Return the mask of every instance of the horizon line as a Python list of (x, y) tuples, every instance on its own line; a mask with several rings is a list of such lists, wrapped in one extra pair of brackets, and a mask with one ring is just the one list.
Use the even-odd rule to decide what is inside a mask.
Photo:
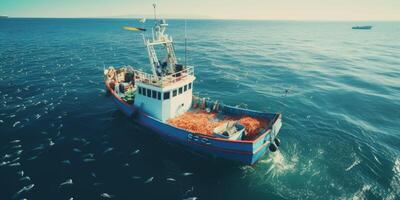
[[(174, 17), (163, 17), (165, 18), (160, 18), (158, 19), (179, 20), (224, 20), (241, 21), (239, 20), (246, 21), (314, 21), (337, 22), (400, 22), (400, 19), (372, 19), (368, 20), (362, 19), (344, 20), (340, 19), (273, 19), (245, 18), (211, 18), (203, 17), (195, 18), (197, 17), (192, 18)], [(140, 19), (144, 17), (138, 17), (134, 16), (130, 17), (114, 17), (110, 16), (106, 17), (58, 17), (36, 16), (20, 16), (12, 17), (5, 15), (0, 15), (3, 16), (7, 16), (9, 20), (10, 19)], [(155, 19), (147, 18), (145, 19), (149, 20), (153, 20)]]

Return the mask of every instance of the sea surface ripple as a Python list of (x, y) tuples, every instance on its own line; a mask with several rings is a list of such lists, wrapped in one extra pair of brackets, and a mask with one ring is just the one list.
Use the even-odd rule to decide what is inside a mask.
[[(280, 133), (282, 144), (278, 152), (266, 155), (255, 166), (232, 166), (222, 162), (216, 162), (165, 143), (143, 128), (130, 122), (117, 108), (106, 94), (102, 74), (103, 67), (127, 65), (149, 70), (148, 60), (140, 34), (126, 31), (121, 28), (126, 25), (143, 26), (134, 20), (122, 19), (7, 19), (0, 22), (0, 199), (18, 198), (39, 199), (97, 199), (102, 198), (125, 199), (247, 199), (400, 199), (400, 22), (370, 22), (374, 27), (369, 31), (350, 29), (356, 22), (250, 21), (220, 20), (187, 20), (187, 63), (195, 66), (196, 80), (194, 89), (199, 95), (221, 100), (227, 104), (244, 106), (252, 109), (283, 113), (283, 126)], [(169, 20), (169, 32), (176, 41), (175, 46), (180, 62), (184, 62), (184, 20)], [(151, 20), (146, 23), (146, 29), (152, 25)]]

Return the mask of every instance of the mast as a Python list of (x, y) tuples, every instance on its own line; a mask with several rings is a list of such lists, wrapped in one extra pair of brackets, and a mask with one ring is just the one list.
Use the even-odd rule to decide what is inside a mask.
[(185, 65), (183, 66), (187, 67), (187, 21), (185, 18), (185, 40), (184, 38), (185, 44), (185, 64), (184, 62)]
[(154, 19), (155, 23), (157, 19), (156, 16), (156, 5), (157, 4), (153, 3), (154, 13)]
[[(154, 21), (154, 25), (155, 27), (157, 23), (156, 12), (156, 4), (155, 3), (151, 4), (153, 5)], [(152, 35), (154, 41), (154, 26), (152, 29)]]
[[(154, 12), (154, 18), (155, 22), (152, 31), (152, 39), (147, 39), (143, 36), (144, 43), (147, 48), (150, 63), (152, 72), (154, 76), (161, 77), (165, 75), (171, 74), (175, 73), (177, 65), (177, 59), (175, 54), (175, 50), (174, 50), (172, 37), (165, 33), (166, 29), (168, 25), (165, 20), (157, 20), (156, 9), (156, 4), (153, 4)], [(163, 46), (167, 52), (167, 56), (162, 59), (158, 59), (156, 51), (154, 46), (158, 45)], [(185, 59), (185, 66), (186, 64), (186, 57)], [(185, 44), (186, 47), (186, 41)]]

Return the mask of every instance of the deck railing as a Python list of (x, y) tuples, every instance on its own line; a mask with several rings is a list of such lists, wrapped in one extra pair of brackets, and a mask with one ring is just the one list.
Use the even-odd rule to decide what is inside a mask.
[(135, 81), (137, 81), (159, 87), (166, 86), (185, 79), (189, 77), (194, 75), (194, 67), (192, 66), (188, 66), (178, 72), (164, 76), (161, 77), (138, 70), (134, 70), (135, 74)]

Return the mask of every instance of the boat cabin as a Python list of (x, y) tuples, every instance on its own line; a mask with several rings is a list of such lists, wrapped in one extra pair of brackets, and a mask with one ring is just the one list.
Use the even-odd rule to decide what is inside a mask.
[[(148, 73), (128, 67), (122, 67), (117, 70), (110, 68), (105, 72), (108, 76), (111, 88), (126, 102), (133, 105), (152, 117), (164, 122), (169, 119), (177, 116), (189, 110), (192, 104), (192, 98), (193, 82), (195, 79), (193, 67), (177, 63), (172, 38), (165, 33), (165, 30), (168, 25), (165, 20), (161, 20), (156, 23), (152, 30), (152, 39), (146, 39), (143, 34), (143, 40), (147, 50), (152, 73)], [(166, 51), (166, 55), (161, 62), (156, 53), (155, 47), (159, 47)]]
[(137, 90), (134, 103), (135, 107), (136, 107), (153, 117), (163, 121), (173, 118), (187, 111), (191, 108), (192, 102), (193, 81), (195, 80), (192, 67), (188, 67), (181, 71), (167, 76), (158, 77), (137, 71), (135, 75)]

